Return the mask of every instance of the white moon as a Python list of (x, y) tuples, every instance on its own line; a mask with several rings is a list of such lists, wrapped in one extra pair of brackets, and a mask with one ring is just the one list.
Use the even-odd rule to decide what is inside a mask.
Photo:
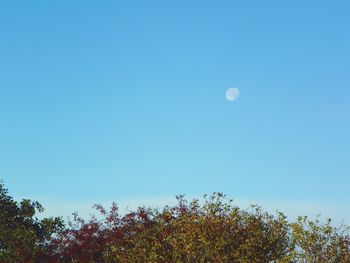
[(226, 96), (227, 100), (232, 101), (236, 100), (239, 96), (239, 89), (234, 87), (227, 89), (226, 94)]

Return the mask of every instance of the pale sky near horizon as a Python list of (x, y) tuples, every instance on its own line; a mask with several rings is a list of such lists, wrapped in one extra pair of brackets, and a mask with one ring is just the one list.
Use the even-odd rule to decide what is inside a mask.
[[(272, 200), (283, 210), (283, 203), (296, 204), (293, 209), (298, 213), (298, 204), (315, 204), (315, 210), (350, 222), (350, 212), (346, 211), (350, 198), (349, 188), (350, 180), (350, 1), (257, 1), (65, 1), (1, 1), (0, 6), (0, 176), (12, 196), (36, 198), (44, 204), (55, 204), (65, 213), (62, 208), (71, 204), (125, 200), (143, 200), (169, 198), (182, 193), (193, 197), (219, 190), (232, 198), (257, 201)], [(241, 96), (231, 103), (224, 96), (229, 87), (239, 87)]]

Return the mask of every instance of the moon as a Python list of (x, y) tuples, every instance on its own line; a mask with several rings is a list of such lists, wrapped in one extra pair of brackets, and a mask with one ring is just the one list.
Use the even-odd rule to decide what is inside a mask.
[(228, 89), (227, 88), (226, 95), (226, 99), (230, 101), (235, 101), (239, 96), (239, 89), (235, 87), (233, 87)]

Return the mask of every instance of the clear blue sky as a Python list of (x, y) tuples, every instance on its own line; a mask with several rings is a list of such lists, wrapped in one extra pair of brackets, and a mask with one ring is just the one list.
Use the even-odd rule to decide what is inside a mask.
[[(13, 196), (40, 198), (43, 204), (48, 200), (64, 203), (127, 199), (161, 198), (182, 193), (193, 196), (220, 190), (233, 198), (322, 204), (348, 206), (350, 177), (350, 1), (259, 1), (66, 1), (2, 1), (0, 5), (0, 176)], [(225, 99), (225, 90), (233, 86), (240, 87), (240, 98), (231, 103)]]

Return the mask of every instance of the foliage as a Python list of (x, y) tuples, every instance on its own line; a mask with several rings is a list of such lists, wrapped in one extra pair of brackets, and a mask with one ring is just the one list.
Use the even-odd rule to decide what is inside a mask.
[(46, 262), (47, 256), (50, 254), (48, 245), (53, 235), (63, 228), (63, 222), (61, 218), (47, 218), (40, 220), (34, 217), (36, 212), (42, 212), (43, 208), (40, 203), (26, 199), (23, 200), (19, 203), (15, 201), (7, 194), (7, 190), (1, 182), (0, 185), (0, 262), (24, 262), (28, 263), (33, 262)]
[(254, 205), (248, 210), (242, 210), (234, 205), (221, 193), (205, 196), (203, 202), (196, 199), (189, 202), (182, 196), (177, 197), (178, 203), (174, 206), (167, 206), (162, 209), (154, 209), (142, 207), (122, 215), (114, 202), (109, 212), (100, 205), (94, 206), (103, 217), (100, 221), (93, 215), (87, 222), (75, 213), (73, 221), (64, 228), (61, 218), (33, 219), (36, 211), (40, 212), (42, 208), (39, 203), (25, 200), (18, 204), (8, 195), (6, 190), (1, 185), (0, 192), (1, 205), (0, 224), (0, 262), (118, 262), (122, 263), (153, 262), (203, 262), (265, 263), (269, 262), (282, 263), (346, 263), (350, 262), (350, 238), (347, 226), (333, 227), (330, 220), (323, 224), (317, 219), (313, 221), (301, 216), (294, 223), (289, 223), (281, 212), (273, 216)]
[(124, 215), (119, 215), (117, 205), (113, 204), (111, 209), (108, 213), (102, 206), (96, 205), (97, 210), (104, 216), (104, 220), (100, 221), (93, 217), (88, 223), (76, 216), (73, 224), (56, 239), (56, 261), (63, 262), (233, 262), (242, 263), (252, 262), (256, 263), (271, 262), (287, 263), (298, 262), (326, 263), (333, 262), (349, 262), (350, 250), (349, 236), (345, 227), (338, 229), (332, 227), (329, 220), (326, 224), (322, 224), (318, 221), (308, 221), (306, 217), (301, 217), (294, 223), (288, 223), (285, 216), (281, 213), (274, 216), (262, 211), (259, 207), (253, 205), (249, 211), (242, 210), (232, 205), (232, 200), (226, 200), (224, 195), (220, 193), (214, 193), (211, 197), (206, 197), (203, 205), (196, 199), (189, 202), (182, 196), (177, 196), (178, 204), (172, 208), (168, 206), (160, 210), (141, 207)]
[(333, 263), (340, 262), (350, 262), (350, 244), (349, 227), (342, 226), (338, 228), (331, 226), (331, 219), (328, 219), (325, 224), (320, 223), (318, 219), (314, 221), (309, 220), (306, 216), (297, 217), (297, 222), (290, 224), (292, 232), (292, 241), (291, 245), (294, 249), (293, 252), (294, 258), (301, 262)]

